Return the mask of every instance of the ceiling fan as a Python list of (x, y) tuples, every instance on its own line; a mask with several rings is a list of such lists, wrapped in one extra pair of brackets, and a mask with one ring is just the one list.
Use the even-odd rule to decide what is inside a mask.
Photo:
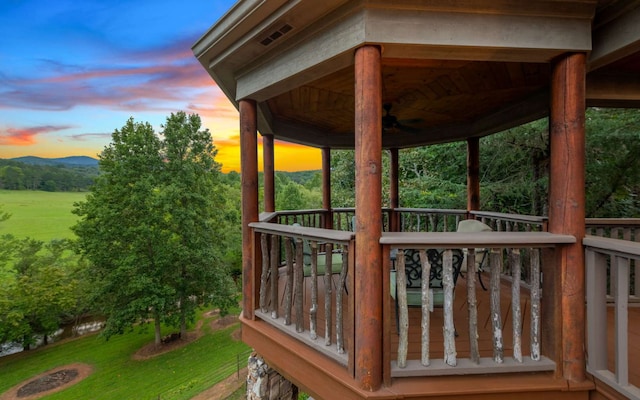
[(382, 117), (382, 127), (383, 133), (400, 132), (415, 133), (419, 131), (417, 128), (406, 125), (423, 121), (420, 119), (398, 120), (396, 116), (391, 114), (392, 103), (384, 103), (383, 106), (385, 113)]

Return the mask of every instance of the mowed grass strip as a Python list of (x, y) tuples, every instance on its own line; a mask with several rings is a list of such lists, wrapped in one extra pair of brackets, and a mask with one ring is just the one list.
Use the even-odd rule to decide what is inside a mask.
[[(248, 347), (243, 343), (232, 338), (232, 333), (240, 327), (237, 323), (229, 327), (213, 332), (205, 327), (205, 334), (195, 341), (183, 347), (149, 359), (136, 361), (132, 357), (136, 351), (153, 340), (153, 331), (144, 327), (142, 333), (134, 332), (112, 337), (108, 342), (95, 335), (89, 336), (12, 356), (0, 358), (0, 394), (31, 377), (56, 367), (79, 362), (92, 365), (94, 369), (92, 374), (82, 381), (60, 392), (43, 397), (47, 399), (81, 400), (90, 399), (188, 399), (205, 390), (235, 371), (235, 367), (230, 368), (229, 374), (214, 374), (219, 367), (233, 365), (239, 354), (246, 354)], [(241, 358), (241, 366), (246, 365), (246, 358)]]
[(56, 192), (0, 190), (0, 203), (3, 211), (12, 214), (8, 220), (0, 223), (0, 234), (11, 234), (19, 238), (29, 237), (37, 240), (48, 241), (54, 239), (72, 238), (75, 236), (70, 229), (78, 219), (77, 215), (72, 214), (73, 204), (86, 198), (87, 192)]

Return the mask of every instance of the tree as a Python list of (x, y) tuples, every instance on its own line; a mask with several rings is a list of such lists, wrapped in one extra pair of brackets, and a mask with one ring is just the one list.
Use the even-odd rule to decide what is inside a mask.
[[(632, 109), (613, 109), (587, 108), (586, 116), (586, 217), (637, 217), (640, 213), (640, 162), (637, 155), (640, 151), (640, 111)], [(547, 215), (549, 168), (549, 140), (548, 117), (480, 139), (480, 169), (481, 209), (501, 212), (538, 215)], [(453, 208), (464, 209), (466, 205), (466, 142), (456, 142), (401, 150), (399, 164), (400, 179), (399, 196), (402, 207)], [(334, 207), (353, 205), (355, 188), (354, 181), (354, 163), (352, 151), (337, 151), (332, 153), (332, 184)], [(388, 175), (384, 171), (383, 180)]]
[(78, 237), (78, 250), (90, 261), (91, 275), (96, 288), (95, 299), (107, 317), (104, 337), (121, 333), (150, 318), (154, 319), (156, 344), (160, 344), (162, 321), (185, 330), (187, 322), (194, 318), (197, 304), (214, 304), (224, 309), (230, 305), (235, 289), (222, 259), (225, 243), (225, 220), (219, 215), (225, 204), (220, 182), (220, 165), (213, 160), (216, 153), (208, 129), (201, 130), (200, 117), (180, 112), (169, 117), (159, 137), (148, 123), (137, 123), (132, 119), (112, 134), (112, 143), (101, 153), (99, 163), (101, 172), (85, 201), (75, 205), (75, 212), (82, 219), (72, 228)]
[(464, 143), (458, 142), (403, 150), (399, 153), (399, 173), (400, 177), (399, 198), (402, 207), (437, 208), (445, 208), (452, 209), (465, 207), (466, 185), (466, 156)]
[(588, 188), (586, 200), (586, 216), (591, 217), (640, 217), (640, 202), (637, 198), (640, 194), (640, 161), (638, 157), (640, 150), (640, 111), (632, 109), (608, 109), (592, 108), (587, 110), (586, 117), (587, 121), (586, 178), (586, 184)]
[(73, 272), (75, 260), (67, 240), (54, 240), (48, 243), (29, 239), (18, 240), (9, 235), (1, 237), (3, 252), (2, 257), (4, 276), (0, 284), (0, 342), (9, 341), (21, 342), (25, 349), (29, 349), (39, 335), (43, 337), (46, 345), (48, 337), (59, 329), (65, 317), (73, 313), (77, 302), (76, 281)]
[(230, 280), (229, 268), (223, 263), (228, 226), (224, 217), (225, 203), (225, 195), (221, 181), (220, 165), (214, 159), (217, 152), (214, 147), (208, 130), (201, 130), (200, 118), (196, 115), (187, 116), (184, 112), (170, 115), (164, 128), (163, 152), (164, 156), (164, 168), (161, 176), (159, 199), (163, 206), (165, 229), (171, 233), (170, 245), (165, 248), (166, 260), (172, 273), (173, 286), (176, 291), (176, 299), (168, 304), (178, 307), (178, 312), (170, 315), (179, 316), (178, 321), (182, 334), (186, 334), (186, 322), (195, 318), (195, 311), (198, 304), (213, 303), (220, 306), (224, 309), (228, 307), (232, 298), (234, 285)]

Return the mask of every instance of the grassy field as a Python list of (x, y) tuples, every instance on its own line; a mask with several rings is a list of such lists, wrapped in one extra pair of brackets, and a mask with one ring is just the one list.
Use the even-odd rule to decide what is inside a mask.
[(69, 238), (73, 237), (70, 227), (76, 222), (77, 216), (71, 213), (74, 203), (85, 199), (86, 193), (68, 192), (16, 191), (0, 190), (0, 203), (3, 211), (12, 214), (9, 220), (0, 223), (0, 234), (12, 234), (19, 238), (30, 237), (38, 240), (47, 241), (58, 238)]
[(184, 347), (150, 359), (139, 361), (132, 359), (132, 355), (143, 346), (153, 341), (153, 334), (150, 329), (113, 337), (108, 342), (94, 335), (53, 345), (29, 352), (0, 358), (0, 394), (31, 377), (56, 367), (74, 363), (85, 363), (93, 366), (93, 373), (86, 379), (60, 392), (43, 397), (48, 400), (59, 399), (71, 400), (97, 399), (188, 399), (210, 387), (236, 371), (238, 355), (242, 354), (240, 361), (241, 367), (246, 366), (246, 356), (247, 346), (232, 338), (232, 332), (240, 327), (237, 323), (221, 330), (212, 331), (205, 320), (203, 336)]

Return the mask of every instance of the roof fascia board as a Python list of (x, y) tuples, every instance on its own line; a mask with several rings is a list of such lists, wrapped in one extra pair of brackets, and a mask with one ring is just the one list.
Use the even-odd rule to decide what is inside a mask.
[[(590, 37), (591, 23), (589, 19), (545, 17), (514, 15), (497, 15), (456, 12), (435, 12), (379, 9), (372, 9), (367, 12), (365, 41), (376, 43), (452, 47), (459, 49), (470, 48), (479, 48), (539, 50), (590, 51), (591, 47)], [(520, 61), (531, 61), (525, 58)]]
[(191, 48), (198, 59), (206, 53), (210, 60), (227, 50), (232, 45), (238, 46), (238, 42), (243, 43), (240, 39), (249, 32), (256, 29), (256, 26), (262, 26), (268, 22), (264, 21), (264, 15), (272, 15), (275, 10), (287, 3), (287, 0), (240, 0), (210, 28)]
[(297, 40), (286, 48), (282, 48), (277, 54), (270, 54), (263, 60), (252, 60), (251, 69), (237, 75), (236, 99), (249, 98), (262, 101), (292, 89), (306, 82), (314, 80), (343, 68), (353, 63), (352, 51), (359, 45), (363, 43), (364, 33), (364, 21), (362, 13), (353, 13), (338, 20), (328, 29), (296, 35)]
[(360, 9), (330, 26), (325, 26), (309, 34), (261, 60), (252, 60), (250, 68), (237, 77), (236, 99), (247, 97), (262, 101), (352, 64), (354, 49), (366, 43), (382, 44), (384, 57), (402, 57), (409, 46), (413, 49), (413, 57), (471, 60), (518, 61), (529, 62), (548, 62), (552, 57), (568, 51), (579, 51), (586, 52), (591, 50), (590, 20), (586, 19), (458, 13), (438, 13), (410, 10)]

